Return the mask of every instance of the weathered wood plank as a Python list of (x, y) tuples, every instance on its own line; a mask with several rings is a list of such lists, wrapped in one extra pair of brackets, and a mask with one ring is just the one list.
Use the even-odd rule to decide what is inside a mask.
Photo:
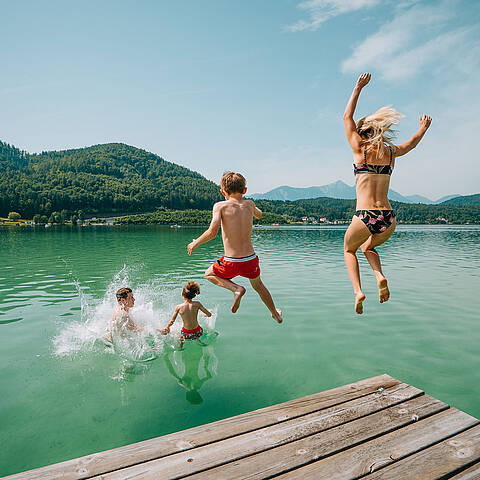
[(388, 432), (407, 425), (415, 421), (447, 409), (448, 405), (427, 395), (424, 395), (359, 419), (285, 445), (253, 455), (203, 472), (188, 478), (198, 480), (216, 479), (229, 480), (237, 479), (248, 480), (268, 478), (309, 463)]
[(388, 375), (384, 374), (347, 385), (261, 409), (178, 432), (125, 446), (89, 455), (33, 470), (5, 477), (9, 480), (43, 480), (47, 478), (51, 480), (79, 480), (165, 456), (268, 426), (339, 404), (370, 394), (380, 389), (385, 389), (402, 383)]
[[(462, 433), (418, 453), (401, 460), (386, 468), (366, 477), (373, 480), (396, 480), (400, 478), (403, 480), (436, 480), (442, 478), (451, 478), (449, 475), (463, 467), (470, 465), (473, 462), (480, 461), (480, 426), (477, 426)], [(475, 469), (469, 473), (463, 472), (452, 478), (463, 480), (475, 478)], [(479, 464), (477, 463), (476, 478), (479, 478), (480, 473)]]
[(331, 480), (349, 480), (356, 479), (419, 451), (471, 427), (480, 423), (477, 419), (465, 413), (455, 409), (450, 409), (430, 417), (347, 450), (276, 477), (278, 479), (299, 479), (304, 480), (324, 478)]
[(458, 474), (452, 477), (451, 478), (450, 476), (451, 480), (480, 480), (480, 460), (479, 462), (469, 468)]
[[(173, 479), (188, 475), (265, 450), (270, 463), (270, 457), (275, 455), (278, 446), (325, 430), (366, 415), (366, 424), (370, 418), (370, 414), (415, 397), (422, 394), (421, 390), (405, 384), (400, 384), (389, 389), (336, 406), (258, 430), (217, 442), (188, 451), (179, 453), (107, 474), (102, 475), (102, 479), (117, 480), (127, 477)], [(403, 419), (404, 424), (411, 421), (411, 415), (400, 415)], [(335, 435), (330, 435), (329, 439), (335, 439)], [(448, 408), (447, 404), (442, 404), (443, 408)], [(225, 478), (222, 470), (220, 478)], [(207, 478), (210, 478), (208, 469)], [(383, 429), (390, 427), (384, 425)]]

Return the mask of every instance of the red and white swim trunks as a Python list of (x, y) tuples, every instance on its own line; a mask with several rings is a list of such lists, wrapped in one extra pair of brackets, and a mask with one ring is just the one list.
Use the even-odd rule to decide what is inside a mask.
[(227, 279), (231, 279), (239, 275), (250, 279), (257, 278), (260, 274), (259, 260), (256, 254), (245, 257), (234, 257), (222, 256), (213, 264), (212, 268), (215, 275), (221, 278)]
[(203, 334), (203, 330), (202, 328), (199, 324), (195, 329), (191, 330), (186, 329), (182, 326), (181, 335), (186, 339), (195, 339), (200, 338)]

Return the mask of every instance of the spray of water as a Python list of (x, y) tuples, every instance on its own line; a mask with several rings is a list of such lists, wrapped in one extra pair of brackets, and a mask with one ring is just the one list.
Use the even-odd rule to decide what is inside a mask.
[[(76, 286), (81, 304), (81, 319), (61, 325), (59, 333), (53, 338), (53, 350), (55, 355), (69, 357), (97, 349), (101, 349), (107, 353), (115, 354), (134, 362), (145, 362), (152, 360), (165, 351), (171, 351), (178, 348), (178, 339), (182, 324), (180, 319), (172, 326), (170, 335), (164, 336), (158, 333), (156, 329), (165, 327), (171, 316), (175, 305), (181, 301), (180, 293), (181, 287), (178, 282), (174, 283), (171, 278), (158, 277), (145, 283), (135, 282), (139, 267), (134, 269), (124, 266), (113, 278), (101, 300), (96, 300), (85, 293), (77, 280), (72, 280)], [(138, 332), (129, 332), (125, 335), (111, 335), (110, 321), (117, 302), (115, 293), (120, 287), (131, 287), (135, 298), (135, 305), (129, 312), (130, 317), (142, 330)], [(204, 329), (206, 343), (216, 336), (215, 327), (217, 307), (214, 307), (210, 318), (199, 315), (199, 322)]]

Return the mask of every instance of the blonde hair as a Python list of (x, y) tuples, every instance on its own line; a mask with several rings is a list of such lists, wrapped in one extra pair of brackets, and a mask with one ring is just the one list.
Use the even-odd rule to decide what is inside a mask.
[(404, 115), (403, 115), (390, 106), (380, 107), (374, 114), (363, 117), (356, 121), (356, 126), (358, 134), (362, 137), (365, 145), (376, 147), (378, 153), (382, 154), (385, 145), (393, 147), (394, 146), (392, 142), (396, 135), (396, 131), (391, 128), (392, 126), (397, 124)]

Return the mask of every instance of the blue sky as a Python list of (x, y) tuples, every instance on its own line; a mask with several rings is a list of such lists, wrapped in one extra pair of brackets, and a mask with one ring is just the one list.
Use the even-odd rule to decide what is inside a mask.
[(341, 116), (357, 75), (368, 70), (374, 77), (359, 101), (358, 116), (367, 114), (388, 103), (406, 115), (398, 127), (400, 143), (416, 131), (421, 112), (433, 116), (433, 125), (419, 148), (398, 161), (391, 187), (403, 194), (424, 194), (434, 199), (447, 194), (480, 193), (480, 169), (478, 160), (480, 51), (480, 5), (478, 1), (350, 0), (169, 0), (104, 0), (98, 1), (48, 0), (0, 0), (2, 74), (0, 78), (0, 139), (31, 152), (87, 146), (98, 143), (123, 142), (157, 153), (167, 160), (184, 165), (217, 182), (224, 170), (239, 170), (246, 175), (250, 192), (263, 192), (280, 185), (303, 186), (322, 185), (340, 179), (353, 185), (352, 156), (344, 136)]

